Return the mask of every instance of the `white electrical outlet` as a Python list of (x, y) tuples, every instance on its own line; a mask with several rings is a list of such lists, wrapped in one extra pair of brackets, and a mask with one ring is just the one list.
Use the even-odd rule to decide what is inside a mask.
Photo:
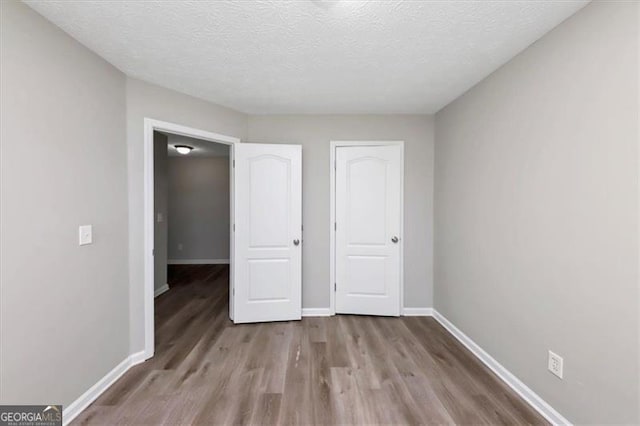
[(563, 378), (563, 358), (557, 354), (549, 350), (548, 355), (548, 369), (551, 373), (555, 375), (561, 379)]

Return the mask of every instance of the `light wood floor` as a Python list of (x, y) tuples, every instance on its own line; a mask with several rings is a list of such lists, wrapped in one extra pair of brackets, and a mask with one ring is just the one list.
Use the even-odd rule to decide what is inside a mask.
[(298, 322), (234, 325), (228, 319), (228, 266), (181, 266), (170, 269), (171, 290), (156, 299), (156, 357), (131, 369), (75, 420), (73, 424), (168, 424), (172, 425), (259, 424), (547, 424), (544, 420), (478, 361), (433, 319), (418, 317), (388, 318), (343, 315), (325, 318), (306, 318)]

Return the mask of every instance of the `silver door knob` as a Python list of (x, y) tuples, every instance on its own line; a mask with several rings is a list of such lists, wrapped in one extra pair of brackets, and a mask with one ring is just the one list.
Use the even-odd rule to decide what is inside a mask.
[(393, 236), (391, 239), (392, 242), (394, 243), (398, 243), (399, 239), (397, 236)]
[(294, 245), (297, 246), (299, 245), (300, 241), (298, 239), (294, 239), (293, 242)]

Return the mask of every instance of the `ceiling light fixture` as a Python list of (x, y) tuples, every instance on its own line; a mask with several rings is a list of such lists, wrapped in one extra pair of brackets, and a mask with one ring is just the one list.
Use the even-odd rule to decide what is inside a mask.
[(177, 152), (183, 155), (186, 155), (190, 153), (193, 149), (193, 147), (185, 145), (175, 145), (175, 150), (176, 148)]

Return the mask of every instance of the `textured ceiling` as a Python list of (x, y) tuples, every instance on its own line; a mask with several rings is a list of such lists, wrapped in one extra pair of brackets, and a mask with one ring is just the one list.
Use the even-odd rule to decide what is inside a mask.
[[(229, 145), (201, 140), (188, 137), (171, 134), (166, 134), (168, 137), (168, 155), (171, 157), (180, 157), (184, 158), (199, 157), (228, 157), (230, 152)], [(187, 155), (179, 154), (175, 149), (175, 145), (185, 145), (190, 146), (194, 149)]]
[(128, 75), (249, 113), (432, 113), (440, 109), (586, 4), (582, 1), (342, 1), (318, 0), (282, 1), (91, 1), (26, 0), (26, 3)]

